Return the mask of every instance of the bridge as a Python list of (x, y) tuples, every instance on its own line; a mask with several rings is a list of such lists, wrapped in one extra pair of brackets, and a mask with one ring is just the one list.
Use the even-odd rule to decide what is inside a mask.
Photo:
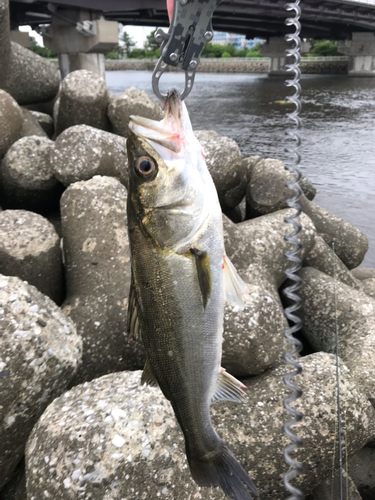
[[(104, 31), (103, 17), (108, 23), (116, 21), (126, 25), (137, 25), (155, 27), (168, 27), (169, 23), (166, 8), (166, 0), (9, 0), (11, 25), (13, 30), (22, 25), (29, 25), (38, 30), (44, 25), (51, 25), (52, 29), (44, 28), (44, 43), (57, 52), (77, 53), (81, 51), (72, 40), (78, 37), (73, 24), (86, 20), (92, 23), (100, 22)], [(349, 71), (355, 74), (375, 74), (375, 0), (301, 0), (301, 37), (306, 38), (316, 38), (341, 40), (340, 51), (349, 56), (351, 60)], [(258, 37), (268, 39), (263, 54), (270, 57), (270, 72), (282, 72), (285, 64), (285, 43), (283, 38), (289, 29), (285, 25), (286, 12), (284, 6), (287, 0), (224, 0), (215, 11), (213, 25), (215, 30), (243, 34), (248, 38)], [(89, 29), (80, 33), (82, 40), (82, 53), (100, 51), (104, 51), (106, 44), (89, 45), (87, 39), (90, 34)], [(52, 39), (65, 30), (65, 34), (59, 43), (55, 43)], [(69, 64), (66, 71), (71, 70)], [(113, 38), (116, 33), (112, 30)]]
[[(55, 6), (60, 11), (73, 8), (94, 11), (103, 15), (106, 20), (118, 21), (125, 25), (136, 25), (168, 27), (169, 23), (166, 8), (166, 0), (22, 0), (10, 0), (10, 10), (11, 22), (13, 26), (26, 25), (37, 27), (42, 24), (51, 23), (54, 14), (51, 10), (51, 6)], [(342, 39), (348, 38), (352, 32), (375, 31), (375, 0), (301, 0), (302, 14), (302, 37), (309, 38)], [(265, 38), (284, 35), (286, 31), (284, 20), (286, 16), (284, 6), (286, 0), (225, 0), (217, 7), (213, 20), (214, 29), (220, 31), (240, 33), (250, 38), (258, 37)]]

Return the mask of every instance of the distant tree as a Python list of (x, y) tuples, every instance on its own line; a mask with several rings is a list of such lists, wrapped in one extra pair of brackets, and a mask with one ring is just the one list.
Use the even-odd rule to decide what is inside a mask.
[(124, 53), (124, 48), (119, 45), (115, 45), (117, 46), (112, 47), (112, 49), (108, 52), (105, 54), (105, 58), (108, 59), (120, 59), (123, 57)]
[(128, 57), (131, 58), (140, 59), (144, 59), (145, 57), (145, 51), (144, 49), (136, 48), (129, 52)]
[(230, 58), (232, 57), (230, 53), (228, 52), (223, 52), (221, 56), (223, 58)]
[(259, 50), (259, 49), (262, 44), (263, 43), (258, 43), (249, 49), (249, 50), (246, 56), (247, 57), (262, 57), (262, 55)]
[(57, 57), (57, 55), (47, 48), (39, 45), (35, 38), (31, 37), (31, 50), (35, 53), (43, 57), (48, 58), (53, 58)]
[(310, 50), (309, 54), (315, 56), (335, 56), (340, 55), (337, 48), (338, 47), (338, 43), (334, 41), (326, 40), (311, 40), (312, 46)]
[(127, 57), (130, 57), (130, 52), (131, 54), (132, 49), (136, 44), (133, 38), (125, 31), (123, 31), (121, 38), (122, 44), (124, 48), (124, 51)]
[(154, 36), (156, 31), (156, 27), (147, 37), (147, 39), (145, 43), (144, 44), (144, 49), (147, 51), (155, 51), (159, 49), (160, 47), (159, 43), (155, 40)]

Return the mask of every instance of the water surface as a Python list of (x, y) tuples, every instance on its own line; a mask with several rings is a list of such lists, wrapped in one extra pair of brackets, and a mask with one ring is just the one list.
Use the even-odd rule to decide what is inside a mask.
[[(370, 248), (363, 264), (375, 268), (375, 194), (375, 78), (350, 78), (343, 76), (306, 76), (302, 76), (302, 112), (303, 128), (301, 132), (302, 143), (301, 150), (302, 156), (301, 171), (314, 183), (318, 191), (315, 202), (364, 231), (369, 238)], [(281, 78), (270, 78), (265, 75), (198, 73), (193, 91), (186, 101), (194, 129), (211, 129), (236, 140), (245, 156), (259, 156), (275, 158), (285, 161), (290, 161), (284, 151), (287, 122), (285, 115), (290, 106), (275, 102), (284, 100), (290, 92)], [(132, 86), (136, 86), (154, 97), (151, 86), (151, 73), (144, 71), (119, 71), (106, 73), (108, 89), (117, 95)], [(182, 74), (166, 73), (162, 79), (166, 89), (172, 86), (182, 89), (184, 80)]]

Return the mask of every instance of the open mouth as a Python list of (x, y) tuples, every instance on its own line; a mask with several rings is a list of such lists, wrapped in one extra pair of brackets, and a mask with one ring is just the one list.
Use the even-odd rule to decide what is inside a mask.
[(152, 141), (151, 147), (157, 144), (175, 153), (179, 153), (183, 146), (183, 138), (181, 122), (181, 102), (177, 93), (173, 91), (168, 97), (164, 119), (160, 121), (153, 120), (138, 116), (130, 115), (130, 120), (129, 127), (136, 135), (148, 141)]

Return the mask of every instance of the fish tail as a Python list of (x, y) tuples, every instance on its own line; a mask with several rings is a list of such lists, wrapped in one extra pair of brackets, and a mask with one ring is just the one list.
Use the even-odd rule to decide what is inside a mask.
[(252, 497), (247, 489), (257, 496), (259, 496), (258, 492), (253, 482), (235, 457), (227, 447), (224, 442), (221, 442), (219, 450), (213, 454), (200, 458), (193, 457), (189, 462), (192, 476), (199, 486), (208, 486), (221, 487), (227, 496), (234, 500), (251, 500)]

